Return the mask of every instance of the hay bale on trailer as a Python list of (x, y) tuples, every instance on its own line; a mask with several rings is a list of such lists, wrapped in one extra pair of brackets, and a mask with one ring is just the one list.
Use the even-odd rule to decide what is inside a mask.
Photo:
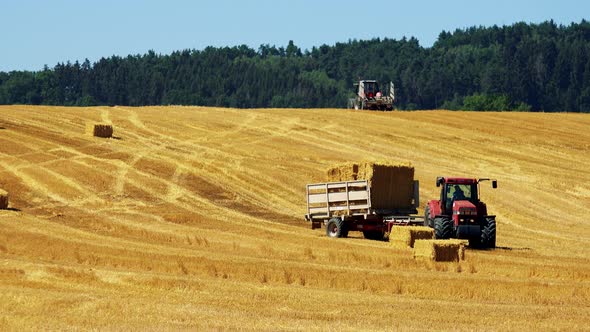
[(389, 236), (389, 240), (392, 246), (396, 248), (413, 248), (416, 240), (430, 239), (434, 239), (434, 231), (431, 227), (417, 226), (405, 226), (403, 227), (393, 227)]
[(367, 180), (371, 189), (371, 204), (374, 209), (412, 208), (413, 204), (412, 200), (414, 196), (414, 168), (409, 165), (403, 165), (386, 162), (362, 162), (358, 163), (348, 163), (335, 166), (327, 170), (328, 181), (333, 182), (359, 180)]
[(90, 124), (90, 123), (86, 125), (86, 133), (93, 136), (98, 137), (107, 138), (111, 138), (113, 134), (113, 126), (110, 124), (98, 123), (100, 124)]
[(0, 209), (7, 209), (8, 207), (8, 192), (2, 189), (0, 189)]
[(414, 244), (414, 257), (419, 258), (428, 259), (434, 261), (439, 261), (448, 262), (464, 260), (464, 254), (465, 246), (463, 241), (457, 240), (416, 240)]

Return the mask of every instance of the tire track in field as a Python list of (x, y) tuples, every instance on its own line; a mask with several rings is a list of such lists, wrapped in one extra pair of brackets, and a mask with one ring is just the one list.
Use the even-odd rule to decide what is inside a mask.
[[(150, 145), (155, 148), (150, 150), (154, 155), (156, 151), (161, 151), (166, 147), (165, 142), (173, 144), (177, 147), (186, 147), (188, 151), (196, 146), (191, 142), (181, 141), (174, 137), (162, 134), (155, 130), (147, 128), (138, 117), (136, 112), (131, 110), (125, 109), (129, 114), (130, 122), (139, 128), (152, 134), (151, 138), (139, 138), (142, 140), (141, 145), (145, 146)], [(268, 203), (258, 197), (266, 197), (266, 191), (261, 188), (252, 189), (247, 191), (241, 189), (251, 187), (249, 183), (241, 179), (234, 175), (217, 168), (219, 170), (218, 174), (223, 174), (226, 180), (225, 185), (229, 185), (233, 192), (241, 192), (245, 197), (249, 197), (260, 202), (259, 207), (266, 207)], [(179, 162), (179, 158), (173, 158), (158, 154), (158, 158), (166, 161), (172, 164), (182, 165), (183, 168), (190, 171), (193, 168), (184, 162)], [(207, 173), (212, 178), (217, 180), (221, 178), (214, 173), (207, 170), (215, 167), (211, 164), (216, 159), (209, 159), (211, 163), (203, 165), (206, 167), (199, 170), (200, 174)], [(232, 154), (226, 151), (202, 146), (198, 147), (213, 152), (216, 154), (226, 157), (230, 155), (233, 157), (243, 158), (243, 156)], [(186, 159), (193, 162), (202, 162), (201, 158), (189, 153)], [(294, 204), (289, 200), (281, 199), (280, 205), (284, 206)], [(257, 192), (258, 196), (251, 195)], [(272, 184), (266, 186), (272, 188)], [(293, 187), (288, 187), (290, 191)]]
[[(48, 192), (48, 195), (53, 199), (64, 205), (69, 206), (69, 208), (80, 211), (88, 215), (94, 215), (97, 211), (93, 209), (84, 208), (84, 205), (90, 202), (80, 202), (85, 204), (78, 205), (71, 204), (71, 201), (61, 196)], [(236, 223), (236, 220), (240, 220), (239, 224), (256, 229), (266, 229), (267, 227), (260, 226), (248, 222), (256, 220), (248, 216), (243, 216), (236, 212), (235, 215), (241, 218), (230, 219), (232, 223)], [(22, 179), (30, 185), (35, 185), (42, 188), (45, 187), (40, 183), (30, 178), (25, 174), (23, 174), (16, 169), (14, 170), (9, 168), (9, 170), (14, 171), (15, 175)], [(103, 216), (104, 223), (116, 222), (123, 225), (129, 225), (138, 226), (134, 223), (127, 220), (111, 216)], [(107, 236), (94, 234), (94, 233), (82, 230), (76, 232), (98, 238), (110, 238)], [(284, 230), (278, 230), (276, 229), (271, 232), (276, 233), (294, 234), (295, 232)], [(178, 207), (182, 207), (186, 208), (190, 207), (194, 208), (193, 204), (189, 206), (170, 201), (168, 201)], [(49, 204), (45, 206), (45, 208), (52, 207), (55, 209), (60, 210), (60, 206), (55, 204)], [(68, 228), (66, 232), (69, 236), (73, 235), (71, 230), (78, 228), (72, 228), (68, 226), (63, 226)], [(130, 241), (126, 240), (122, 242), (142, 244), (141, 240)], [(150, 229), (161, 233), (161, 225)], [(178, 228), (176, 224), (166, 223), (170, 228), (170, 225), (174, 225), (170, 232), (174, 232), (174, 229)], [(92, 242), (100, 246), (105, 241), (101, 240), (99, 241)], [(184, 229), (195, 231), (194, 228), (187, 227)], [(228, 222), (227, 220), (221, 217), (220, 221)], [(131, 182), (134, 184), (139, 186), (142, 184)], [(128, 246), (124, 246), (120, 248), (128, 248)], [(106, 209), (107, 212), (113, 209)], [(258, 220), (256, 221), (260, 222), (263, 220)], [(85, 243), (89, 242), (83, 241)]]
[[(90, 158), (99, 163), (103, 162), (120, 167), (120, 171), (117, 177), (115, 188), (115, 194), (122, 194), (125, 183), (130, 183), (139, 188), (145, 189), (143, 184), (135, 181), (130, 181), (127, 177), (129, 172), (137, 162), (144, 156), (146, 152), (139, 152), (130, 163), (118, 162), (97, 158), (93, 156), (79, 151), (75, 149), (56, 144), (54, 149), (59, 149), (76, 155), (77, 157), (67, 158), (71, 160), (85, 158)], [(33, 191), (36, 189), (58, 201), (63, 204), (67, 204), (68, 200), (60, 195), (52, 193), (48, 187), (21, 172), (17, 172), (17, 169), (13, 167), (5, 167), (26, 181), (24, 181)], [(42, 169), (65, 183), (79, 190), (81, 194), (91, 192), (88, 189), (84, 190), (80, 185), (69, 179), (45, 168)], [(150, 174), (134, 170), (141, 176), (155, 178)], [(147, 192), (155, 197), (159, 197), (159, 193), (149, 189)], [(96, 168), (96, 165), (81, 163), (87, 167)], [(189, 206), (176, 204), (180, 207), (190, 210)], [(98, 201), (96, 196), (90, 195), (94, 197), (90, 201)], [(57, 159), (46, 162), (49, 163), (57, 161)], [(174, 189), (168, 182), (164, 182), (169, 186)], [(26, 165), (25, 167), (32, 167), (32, 165)], [(2, 164), (4, 167), (8, 164)]]
[(48, 187), (27, 174), (21, 171), (20, 169), (26, 166), (17, 167), (5, 162), (0, 159), (0, 167), (2, 167), (7, 171), (11, 173), (21, 180), (24, 185), (28, 187), (31, 191), (42, 195), (50, 198), (61, 203), (67, 204), (69, 200), (53, 191)]
[(101, 121), (102, 122), (106, 124), (111, 124), (112, 126), (112, 122), (110, 116), (110, 111), (107, 109), (102, 108), (100, 111), (100, 115)]
[[(0, 165), (6, 170), (23, 180), (23, 184), (29, 188), (31, 192), (35, 192), (51, 198), (61, 203), (72, 205), (71, 203), (78, 204), (98, 204), (103, 202), (104, 200), (93, 194), (91, 189), (82, 185), (66, 176), (42, 166), (33, 164), (24, 164), (16, 166), (10, 164), (4, 161), (0, 160)], [(24, 169), (38, 169), (48, 176), (49, 180), (66, 186), (74, 190), (79, 194), (77, 199), (67, 198), (58, 194), (58, 190), (54, 189), (49, 185), (36, 179), (22, 170)]]
[[(150, 178), (154, 181), (162, 183), (164, 187), (170, 188), (179, 195), (185, 198), (186, 202), (175, 199), (171, 199), (165, 195), (161, 195), (161, 193), (146, 186), (144, 182), (134, 180), (130, 178), (126, 180), (129, 184), (133, 185), (152, 196), (157, 197), (163, 201), (182, 210), (189, 211), (194, 211), (197, 207), (198, 213), (220, 222), (227, 222), (257, 229), (262, 229), (277, 233), (292, 234), (297, 233), (286, 229), (277, 229), (276, 227), (269, 230), (266, 224), (283, 225), (283, 224), (256, 217), (240, 211), (218, 205), (208, 199), (193, 193), (189, 190), (176, 184), (171, 181), (160, 178), (133, 168), (129, 170), (139, 175)], [(110, 163), (113, 161), (108, 161), (89, 155), (88, 159)], [(76, 161), (88, 166), (91, 165), (81, 160)], [(97, 172), (107, 172), (97, 168)]]
[[(10, 142), (15, 145), (19, 145), (24, 147), (32, 151), (37, 152), (41, 152), (46, 151), (50, 149), (57, 148), (61, 147), (61, 144), (56, 143), (38, 138), (37, 136), (24, 134), (19, 132), (15, 130), (16, 131), (12, 131), (7, 135), (2, 138)], [(30, 154), (32, 152), (27, 152), (22, 154), (14, 155), (15, 157), (19, 157), (26, 154)]]
[[(124, 192), (124, 185), (129, 182), (127, 178), (130, 170), (134, 168), (138, 161), (145, 157), (145, 152), (138, 152), (132, 160), (128, 163), (121, 161), (118, 163), (119, 169), (116, 179), (115, 183), (114, 190), (115, 195), (122, 195)], [(115, 163), (113, 160), (112, 164), (114, 165)]]

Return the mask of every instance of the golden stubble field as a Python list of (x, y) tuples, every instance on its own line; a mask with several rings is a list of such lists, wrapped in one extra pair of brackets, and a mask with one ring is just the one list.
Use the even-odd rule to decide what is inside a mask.
[[(0, 330), (75, 329), (138, 329), (353, 330), (587, 330), (590, 307), (590, 116), (573, 114), (479, 113), (436, 111), (400, 112), (371, 112), (339, 110), (245, 110), (187, 107), (108, 107), (86, 108), (0, 106), (0, 187), (10, 192), (10, 210), (0, 211)], [(305, 210), (305, 183), (324, 180), (325, 170), (335, 163), (363, 160), (411, 161), (421, 182), (421, 205), (438, 195), (434, 184), (436, 175), (498, 178), (499, 188), (483, 187), (482, 196), (498, 220), (498, 250), (466, 252), (466, 260), (459, 263), (435, 263), (414, 260), (410, 251), (391, 248), (387, 242), (368, 241), (356, 232), (346, 239), (327, 239), (322, 231), (308, 229), (303, 217)], [(84, 134), (86, 122), (112, 122), (116, 139), (93, 138)]]

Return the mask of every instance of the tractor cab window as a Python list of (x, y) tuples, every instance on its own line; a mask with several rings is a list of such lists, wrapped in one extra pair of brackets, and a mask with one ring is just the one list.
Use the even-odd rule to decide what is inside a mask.
[(448, 184), (446, 190), (447, 190), (446, 195), (446, 207), (447, 211), (451, 211), (453, 201), (460, 200), (467, 200), (475, 203), (476, 194), (475, 189), (474, 191), (475, 186), (466, 184)]
[(365, 93), (369, 98), (371, 98), (375, 96), (378, 91), (379, 93), (379, 87), (377, 83), (375, 82), (366, 82), (364, 87)]
[(455, 185), (451, 187), (453, 188), (451, 193), (454, 200), (471, 200), (471, 185)]

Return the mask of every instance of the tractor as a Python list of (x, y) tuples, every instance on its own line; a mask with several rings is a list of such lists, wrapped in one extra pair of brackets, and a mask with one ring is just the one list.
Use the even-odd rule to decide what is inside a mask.
[[(487, 205), (479, 199), (479, 182), (491, 180), (486, 178), (479, 179), (469, 178), (437, 177), (436, 186), (441, 187), (440, 200), (430, 200), (425, 208), (424, 225), (433, 228), (435, 232), (435, 238), (440, 239), (456, 238), (469, 240), (469, 246), (477, 248), (496, 248), (496, 221), (494, 215), (487, 215)], [(492, 188), (497, 188), (497, 180), (492, 180)]]
[(385, 110), (389, 111), (393, 110), (393, 105), (395, 98), (395, 91), (393, 83), (389, 82), (388, 95), (384, 95), (380, 88), (378, 81), (374, 80), (361, 80), (353, 85), (358, 86), (355, 98), (349, 99), (348, 106), (349, 109), (364, 110), (364, 109), (377, 110)]

